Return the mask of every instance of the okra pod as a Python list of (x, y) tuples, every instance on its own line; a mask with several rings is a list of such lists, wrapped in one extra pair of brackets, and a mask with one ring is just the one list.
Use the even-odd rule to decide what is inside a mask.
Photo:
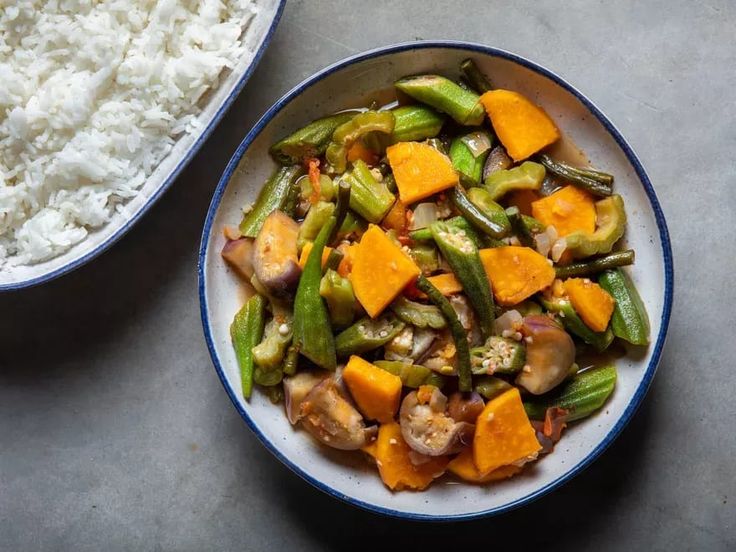
[(443, 256), (455, 273), (479, 318), (481, 332), (485, 339), (492, 333), (495, 316), (495, 308), (493, 296), (488, 278), (481, 261), (478, 248), (463, 230), (453, 228), (443, 222), (436, 222), (431, 225), (432, 235)]
[(649, 341), (650, 326), (645, 306), (635, 286), (626, 273), (620, 269), (605, 271), (598, 279), (599, 285), (610, 294), (616, 301), (612, 317), (611, 324), (614, 335), (635, 345), (647, 345)]
[[(430, 243), (417, 243), (410, 248), (410, 255), (414, 261), (424, 274), (430, 274), (436, 271), (440, 268), (438, 253), (436, 247)], [(430, 233), (430, 240), (431, 238), (431, 231)]]
[(283, 164), (299, 164), (306, 158), (316, 158), (323, 154), (336, 128), (347, 122), (353, 117), (355, 113), (340, 113), (316, 120), (276, 143), (270, 148), (270, 152), (277, 161)]
[(293, 189), (296, 180), (303, 172), (303, 168), (299, 166), (284, 166), (276, 170), (261, 190), (256, 201), (244, 216), (239, 227), (241, 233), (244, 237), (255, 238), (263, 225), (264, 221), (272, 211), (282, 209), (289, 204), (290, 200), (293, 201)]
[(337, 127), (332, 135), (332, 139), (327, 147), (325, 155), (327, 160), (337, 173), (341, 173), (346, 170), (347, 162), (347, 151), (353, 143), (366, 134), (373, 132), (378, 132), (389, 135), (394, 131), (395, 119), (392, 111), (365, 111), (354, 116), (348, 121)]
[(534, 237), (529, 227), (527, 227), (517, 206), (508, 207), (505, 211), (514, 233), (517, 237), (522, 245), (528, 247), (534, 247)]
[(492, 238), (498, 239), (503, 238), (508, 230), (501, 225), (487, 217), (479, 208), (472, 203), (464, 191), (458, 185), (448, 193), (453, 204), (468, 220), (473, 226), (483, 233)]
[(365, 317), (355, 323), (336, 336), (335, 341), (336, 350), (339, 357), (347, 357), (354, 354), (358, 355), (376, 349), (385, 345), (390, 341), (404, 328), (406, 324), (391, 314), (384, 314), (375, 319)]
[(390, 306), (393, 313), (401, 320), (406, 323), (419, 328), (426, 328), (441, 329), (446, 327), (446, 322), (438, 307), (434, 305), (428, 305), (412, 301), (403, 296), (399, 296)]
[(511, 169), (501, 170), (493, 172), (486, 177), (484, 183), (484, 187), (488, 192), (492, 200), (496, 201), (511, 191), (524, 190), (539, 190), (546, 174), (545, 167), (541, 164), (529, 161), (525, 161), (520, 165)]
[(240, 369), (242, 390), (244, 398), (249, 399), (252, 392), (254, 368), (253, 348), (260, 342), (264, 328), (264, 320), (266, 300), (263, 296), (257, 294), (252, 296), (235, 316), (230, 328), (231, 337)]
[[(471, 224), (463, 216), (457, 216), (445, 220), (444, 222), (451, 227), (456, 229), (465, 231), (466, 235), (480, 248), (483, 244), (480, 238)], [(430, 226), (428, 226), (424, 228), (412, 231), (409, 234), (411, 239), (418, 242), (428, 242), (433, 241), (433, 238)]]
[(526, 361), (526, 351), (524, 346), (521, 342), (508, 338), (496, 336), (490, 336), (483, 346), (472, 348), (470, 352), (471, 358), (471, 365), (473, 374), (514, 374), (521, 371)]
[(507, 234), (511, 232), (511, 224), (503, 207), (491, 199), (490, 195), (485, 189), (478, 187), (473, 187), (466, 192), (469, 199), (486, 217), (499, 225), (504, 231)]
[(347, 211), (350, 194), (350, 185), (342, 180), (338, 188), (338, 200), (335, 210), (315, 239), (311, 250), (301, 275), (294, 302), (293, 342), (300, 353), (322, 368), (332, 370), (336, 368), (335, 342), (326, 305), (319, 293), (319, 289), (322, 277), (321, 259), (325, 245), (332, 239), (334, 231), (341, 225)]
[(574, 263), (566, 266), (557, 266), (555, 269), (557, 278), (562, 278), (588, 276), (598, 274), (604, 271), (633, 264), (635, 260), (635, 253), (632, 249), (628, 250), (615, 252), (590, 261)]
[(402, 361), (379, 360), (374, 362), (376, 366), (401, 378), (403, 386), (411, 388), (417, 388), (423, 385), (432, 385), (439, 388), (443, 387), (446, 381), (442, 375), (436, 373), (424, 366)]
[(458, 381), (458, 386), (460, 391), (472, 391), (472, 375), (470, 361), (469, 347), (467, 337), (467, 332), (460, 321), (454, 309), (450, 303), (434, 285), (425, 277), (420, 275), (417, 280), (416, 287), (428, 296), (429, 300), (439, 308), (443, 315), (450, 329), (454, 342), (456, 350)]
[(266, 371), (278, 368), (281, 364), (285, 355), (287, 348), (290, 344), (292, 339), (292, 319), (291, 314), (282, 309), (265, 325), (264, 334), (262, 340), (253, 349), (253, 354), (254, 360), (257, 366)]
[[(490, 150), (491, 135), (486, 131), (480, 130), (465, 136), (455, 138), (451, 143), (449, 153), (454, 169), (459, 173), (461, 180), (466, 187), (476, 186), (480, 183), (485, 162)], [(467, 141), (475, 139), (475, 135), (479, 135), (479, 140), (485, 140), (489, 143), (489, 148), (476, 156)]]
[(477, 93), (482, 94), (492, 89), (492, 86), (490, 82), (476, 64), (473, 59), (469, 58), (462, 61), (459, 67), (468, 83)]
[(588, 416), (602, 407), (615, 388), (617, 373), (615, 365), (606, 365), (579, 372), (550, 395), (523, 402), (529, 419), (544, 420), (547, 408), (554, 407), (561, 408), (567, 411), (566, 422), (574, 421)]
[(497, 396), (512, 388), (512, 385), (502, 379), (492, 376), (482, 376), (475, 379), (474, 391), (478, 392), (482, 396), (487, 400), (491, 400)]
[(603, 332), (595, 332), (586, 325), (573, 308), (569, 300), (563, 298), (555, 299), (548, 299), (544, 297), (541, 300), (543, 306), (549, 311), (559, 315), (561, 321), (566, 330), (582, 339), (586, 343), (592, 346), (599, 351), (606, 350), (613, 340), (614, 336), (610, 326)]
[(609, 197), (612, 193), (613, 176), (599, 171), (576, 168), (561, 162), (556, 162), (545, 154), (541, 154), (538, 158), (548, 171), (560, 177), (574, 185), (591, 193), (596, 196), (603, 197)]
[(391, 138), (391, 142), (419, 141), (434, 137), (438, 135), (445, 121), (445, 117), (428, 107), (420, 105), (412, 105), (408, 106), (403, 106), (390, 110), (394, 114), (395, 124)]
[(326, 224), (334, 212), (335, 204), (325, 201), (321, 201), (311, 206), (303, 222), (301, 223), (297, 237), (297, 248), (300, 252), (306, 243), (314, 241), (322, 227)]
[(265, 369), (259, 366), (256, 366), (254, 372), (254, 382), (261, 386), (268, 387), (275, 386), (281, 383), (284, 374), (280, 368), (272, 369)]
[(484, 109), (480, 102), (480, 97), (472, 91), (464, 89), (454, 82), (444, 77), (436, 75), (422, 75), (400, 79), (395, 84), (396, 88), (417, 100), (447, 114), (460, 124), (468, 126), (478, 126), (483, 122), (485, 115)]
[(351, 187), (350, 208), (366, 220), (375, 223), (379, 223), (392, 207), (396, 199), (394, 195), (388, 189), (384, 183), (376, 180), (366, 163), (361, 160), (356, 160), (351, 171), (343, 175), (341, 179), (350, 183)]
[(352, 323), (355, 311), (356, 301), (352, 286), (349, 280), (341, 276), (332, 269), (328, 269), (322, 278), (319, 290), (320, 294), (326, 302), (333, 326), (340, 328), (344, 328)]

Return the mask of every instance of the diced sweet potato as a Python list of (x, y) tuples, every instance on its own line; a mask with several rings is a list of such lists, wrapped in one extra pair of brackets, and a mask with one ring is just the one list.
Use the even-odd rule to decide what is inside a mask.
[(405, 205), (402, 201), (398, 200), (393, 205), (382, 221), (382, 226), (387, 229), (394, 229), (399, 235), (404, 234), (407, 228), (408, 221), (406, 216), (407, 210)]
[(521, 471), (521, 467), (512, 465), (502, 466), (484, 475), (479, 471), (474, 462), (473, 457), (473, 448), (467, 447), (451, 461), (447, 464), (447, 470), (467, 482), (474, 483), (487, 483), (502, 480), (511, 477)]
[(436, 478), (444, 473), (449, 459), (444, 456), (422, 458), (423, 462), (416, 465), (411, 460), (411, 450), (404, 440), (398, 423), (392, 422), (380, 426), (378, 436), (375, 456), (381, 478), (386, 485), (392, 490), (410, 489), (417, 490), (423, 490)]
[(387, 148), (386, 153), (398, 187), (400, 199), (404, 204), (408, 205), (439, 192), (457, 185), (459, 178), (449, 158), (436, 149), (426, 144), (417, 142), (400, 142)]
[(533, 217), (548, 226), (553, 225), (561, 237), (576, 231), (591, 233), (595, 231), (596, 223), (596, 212), (594, 200), (589, 193), (574, 186), (568, 185), (548, 196), (533, 202), (531, 206)]
[(587, 326), (595, 332), (602, 332), (606, 330), (615, 306), (615, 301), (612, 296), (596, 283), (584, 278), (573, 278), (565, 281), (564, 287), (573, 308)]
[(546, 258), (531, 248), (516, 246), (506, 246), (480, 250), (480, 257), (491, 283), (494, 294), (499, 304), (506, 306), (516, 305), (537, 292), (551, 285), (555, 278), (554, 268), (549, 264)]
[(408, 284), (419, 276), (421, 271), (408, 255), (403, 252), (378, 226), (371, 225), (362, 238), (353, 259), (352, 271), (350, 277), (356, 297), (369, 315), (374, 318), (379, 315)]
[(462, 292), (463, 288), (461, 283), (453, 273), (444, 273), (433, 276), (430, 276), (428, 279), (443, 295), (448, 296)]
[(400, 377), (379, 368), (357, 356), (353, 355), (349, 360), (343, 372), (343, 378), (360, 411), (366, 418), (384, 423), (391, 422), (398, 410), (401, 396), (402, 384)]
[(352, 144), (352, 146), (348, 149), (347, 156), (348, 161), (352, 163), (357, 160), (361, 160), (371, 166), (377, 164), (378, 157), (374, 151), (366, 147), (362, 141), (358, 140)]
[(536, 437), (536, 433), (527, 416), (522, 403), (520, 393), (517, 388), (512, 388), (488, 402), (476, 422), (476, 427), (473, 443), (473, 460), (481, 475), (487, 474), (503, 466), (514, 464), (520, 465), (523, 461), (534, 459), (542, 447)]
[[(304, 244), (298, 262), (302, 269), (303, 269), (312, 250), (313, 243), (311, 241)], [(323, 250), (322, 259), (322, 266), (324, 266), (332, 250), (332, 248), (325, 246)]]

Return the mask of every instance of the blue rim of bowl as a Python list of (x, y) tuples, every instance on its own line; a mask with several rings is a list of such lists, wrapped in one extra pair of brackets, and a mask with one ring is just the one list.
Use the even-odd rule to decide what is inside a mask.
[[(198, 261), (199, 292), (201, 316), (206, 342), (218, 376), (238, 412), (265, 447), (290, 469), (316, 488), (342, 501), (375, 513), (401, 519), (440, 522), (470, 520), (508, 512), (542, 497), (576, 476), (604, 452), (619, 435), (639, 407), (654, 377), (663, 349), (671, 314), (674, 279), (672, 251), (666, 221), (652, 184), (636, 154), (610, 120), (582, 93), (551, 71), (527, 59), (507, 51), (476, 43), (446, 40), (430, 40), (391, 45), (371, 50), (348, 57), (329, 66), (303, 81), (279, 99), (262, 117), (245, 137), (230, 160), (217, 186), (205, 220)], [(660, 330), (654, 345), (651, 359), (640, 384), (620, 418), (602, 441), (581, 461), (560, 477), (535, 491), (509, 503), (486, 510), (454, 515), (435, 515), (407, 512), (386, 508), (344, 495), (308, 474), (282, 454), (274, 443), (270, 442), (239, 403), (234, 389), (229, 385), (215, 348), (209, 321), (206, 295), (205, 262), (208, 242), (213, 221), (228, 182), (243, 155), (253, 141), (274, 116), (293, 99), (326, 77), (352, 64), (409, 50), (430, 48), (446, 48), (480, 53), (509, 60), (529, 69), (551, 80), (576, 97), (600, 122), (622, 150), (633, 167), (646, 192), (657, 223), (663, 255), (665, 279), (664, 299)]]
[(204, 131), (188, 150), (186, 154), (160, 186), (132, 217), (114, 233), (94, 249), (81, 257), (50, 272), (36, 277), (0, 285), (0, 292), (19, 290), (39, 285), (58, 278), (79, 268), (103, 253), (123, 237), (171, 186), (181, 172), (190, 162), (209, 137), (238, 96), (253, 73), (271, 40), (279, 22), (286, 4), (286, 0), (279, 0), (279, 4), (275, 13), (274, 18), (249, 66), (232, 91), (224, 101)]

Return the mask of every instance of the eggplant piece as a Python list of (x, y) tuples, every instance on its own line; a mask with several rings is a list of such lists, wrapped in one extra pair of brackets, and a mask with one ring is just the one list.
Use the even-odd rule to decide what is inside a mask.
[(249, 282), (254, 274), (253, 258), (254, 244), (252, 239), (243, 237), (235, 240), (228, 240), (222, 248), (221, 255), (224, 259), (239, 276)]
[(283, 383), (286, 413), (290, 423), (294, 425), (302, 418), (301, 405), (303, 401), (312, 389), (331, 374), (326, 372), (302, 372), (290, 377), (284, 378)]
[(297, 252), (297, 238), (299, 230), (298, 224), (290, 217), (281, 211), (275, 210), (266, 218), (255, 240), (253, 255), (253, 263), (255, 274), (258, 280), (269, 292), (278, 297), (288, 296), (295, 289), (301, 274), (301, 268), (298, 263)]
[(556, 323), (546, 315), (532, 315), (524, 318), (522, 322), (521, 333), (526, 337), (526, 364), (516, 379), (516, 383), (535, 395), (543, 394), (560, 384), (569, 375), (571, 367), (575, 360), (575, 346), (571, 337)]
[(471, 442), (475, 426), (464, 421), (458, 422), (446, 413), (447, 397), (435, 386), (429, 399), (420, 401), (420, 393), (426, 393), (424, 389), (409, 393), (402, 402), (400, 413), (400, 425), (403, 438), (409, 447), (418, 453), (428, 456), (439, 456), (456, 453)]
[(485, 406), (483, 399), (480, 394), (474, 391), (469, 393), (456, 392), (451, 395), (448, 402), (447, 413), (457, 422), (465, 422), (474, 424), (480, 414), (483, 410)]
[(328, 378), (311, 389), (302, 402), (300, 408), (301, 422), (304, 428), (323, 444), (341, 450), (358, 450), (368, 443), (370, 432), (365, 425), (364, 419), (354, 406), (343, 395), (334, 379)]

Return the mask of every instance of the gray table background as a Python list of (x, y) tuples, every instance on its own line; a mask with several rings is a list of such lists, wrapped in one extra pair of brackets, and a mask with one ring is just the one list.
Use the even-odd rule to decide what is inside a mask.
[[(732, 550), (736, 548), (735, 410), (731, 405), (736, 382), (734, 259), (735, 170), (736, 11), (733, 2), (571, 0), (496, 2), (359, 1), (290, 1), (270, 47), (247, 87), (202, 151), (157, 206), (116, 246), (90, 265), (45, 286), (0, 297), (0, 550), (329, 550), (370, 543), (381, 551), (397, 543), (419, 550), (471, 541), (504, 547), (513, 543), (571, 550)], [(310, 487), (271, 457), (239, 418), (216, 377), (202, 337), (196, 288), (196, 253), (206, 209), (220, 173), (242, 137), (273, 100), (316, 70), (349, 54), (384, 44), (423, 38), (468, 39), (511, 50), (547, 66), (578, 87), (611, 117), (639, 154), (654, 183), (670, 225), (676, 262), (676, 299), (668, 341), (657, 377), (641, 410), (611, 449), (584, 473), (558, 491), (525, 508), (494, 519), (453, 525), (426, 525), (384, 519), (344, 505)]]

